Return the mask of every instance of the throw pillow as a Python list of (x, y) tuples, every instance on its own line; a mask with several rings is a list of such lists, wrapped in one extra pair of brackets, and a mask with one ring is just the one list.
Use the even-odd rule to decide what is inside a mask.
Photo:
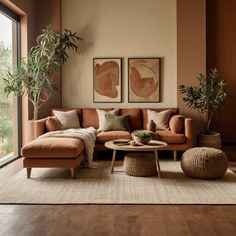
[(108, 113), (114, 115), (118, 115), (119, 111), (119, 109), (115, 109), (111, 111), (108, 112), (103, 110), (97, 109), (96, 110), (98, 115), (99, 121), (99, 126), (98, 131), (102, 131), (104, 130), (105, 120), (105, 115)]
[(169, 126), (171, 131), (176, 134), (181, 133), (183, 132), (184, 124), (184, 116), (182, 115), (175, 115), (173, 116), (172, 116), (169, 122)]
[(56, 131), (61, 129), (61, 126), (59, 121), (55, 116), (51, 116), (49, 117), (48, 117), (45, 123), (47, 131), (51, 132), (52, 131)]
[(171, 109), (162, 111), (160, 112), (158, 112), (148, 109), (147, 112), (148, 121), (149, 123), (152, 119), (156, 125), (156, 129), (168, 129), (169, 127), (169, 121), (172, 110)]
[(104, 132), (109, 131), (115, 131), (120, 130), (124, 131), (126, 130), (130, 130), (129, 125), (129, 115), (125, 115), (119, 116), (113, 115), (109, 113), (105, 114), (105, 119), (104, 130), (103, 130)]
[(75, 110), (65, 112), (61, 111), (53, 110), (53, 112), (59, 121), (61, 125), (61, 129), (63, 130), (71, 128), (80, 128), (80, 124), (77, 111)]

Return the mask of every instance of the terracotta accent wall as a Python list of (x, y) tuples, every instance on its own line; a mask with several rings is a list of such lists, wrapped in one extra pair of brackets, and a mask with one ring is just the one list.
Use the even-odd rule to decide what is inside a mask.
[(236, 137), (235, 133), (236, 123), (236, 113), (235, 111), (236, 97), (236, 32), (235, 28), (236, 18), (235, 10), (236, 11), (236, 0), (207, 0), (207, 69), (209, 70), (214, 67), (218, 69), (220, 73), (222, 78), (227, 79), (230, 96), (227, 100), (225, 105), (220, 108), (215, 117), (214, 121), (212, 125), (212, 129), (220, 132), (222, 136), (224, 143), (236, 143)]
[[(41, 29), (46, 27), (46, 25), (51, 24), (54, 30), (55, 30), (60, 33), (61, 27), (61, 0), (43, 0), (37, 1), (39, 0), (34, 0), (35, 2), (35, 29), (36, 37), (41, 33)], [(54, 78), (58, 85), (58, 89), (59, 91), (54, 92), (52, 96), (49, 100), (39, 111), (39, 119), (47, 116), (51, 114), (51, 108), (54, 107), (61, 107), (61, 76), (59, 72), (54, 76)], [(29, 115), (29, 119), (32, 119), (33, 117), (32, 107), (30, 106), (31, 107)]]
[[(197, 74), (201, 73), (205, 73), (206, 69), (206, 21), (205, 4), (205, 0), (177, 0), (177, 89), (181, 84), (194, 85), (196, 82), (196, 78)], [(195, 133), (199, 131), (199, 117), (197, 112), (189, 110), (183, 101), (181, 96), (178, 90), (177, 99), (177, 104), (180, 110), (180, 113), (184, 114), (189, 117), (192, 117), (194, 120)]]

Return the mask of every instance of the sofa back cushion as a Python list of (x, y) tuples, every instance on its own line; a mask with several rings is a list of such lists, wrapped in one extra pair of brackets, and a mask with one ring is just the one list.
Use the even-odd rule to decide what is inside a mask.
[(61, 126), (61, 130), (62, 130), (73, 128), (80, 128), (80, 123), (77, 111), (76, 110), (66, 111), (61, 111), (55, 110), (53, 111), (55, 115), (59, 121)]
[(53, 111), (55, 110), (56, 111), (67, 111), (76, 110), (78, 114), (79, 121), (83, 120), (82, 119), (82, 109), (80, 108), (52, 108), (51, 113), (53, 117), (55, 115)]
[[(83, 108), (82, 115), (82, 127), (85, 128), (91, 127), (91, 126), (95, 128), (96, 129), (100, 128), (99, 127), (99, 120), (98, 115), (96, 109), (97, 108)], [(100, 110), (111, 111), (112, 109), (113, 108), (106, 109), (105, 108)]]
[(141, 130), (142, 128), (142, 110), (140, 108), (136, 108), (126, 109), (122, 108), (121, 110), (120, 108), (120, 112), (119, 115), (128, 115), (130, 116), (129, 121), (129, 125), (131, 130)]
[(130, 131), (129, 122), (130, 115), (123, 115), (119, 116), (108, 113), (106, 113), (105, 116), (105, 122), (103, 131), (105, 132), (110, 131), (119, 131), (117, 130), (126, 131)]
[[(159, 112), (159, 111), (163, 111), (168, 109), (172, 109), (173, 111), (170, 116), (177, 115), (179, 114), (179, 109), (177, 108), (156, 108), (158, 109), (150, 108), (121, 108), (119, 114), (120, 115), (130, 115), (129, 121), (130, 129), (132, 130), (136, 130), (147, 129), (147, 124), (148, 120), (147, 113), (147, 109), (153, 110)], [(100, 128), (99, 127), (99, 121), (97, 113), (96, 108), (86, 108), (80, 109), (82, 108), (76, 108), (79, 118), (81, 127), (85, 128), (93, 126), (96, 129)], [(66, 111), (73, 110), (75, 109), (65, 108), (54, 108), (51, 110)], [(101, 110), (109, 111), (113, 110), (113, 108), (101, 108)], [(53, 111), (51, 115), (54, 115)]]
[(151, 110), (158, 112), (159, 112), (171, 109), (172, 111), (171, 110), (170, 118), (174, 115), (179, 114), (179, 109), (177, 108), (156, 108), (158, 109), (150, 108), (151, 109), (147, 108), (143, 108), (142, 111), (143, 125), (143, 129), (147, 129), (148, 118), (147, 111), (148, 109)]
[[(148, 123), (147, 124), (152, 121), (155, 123), (156, 127), (156, 129), (162, 129), (167, 130), (169, 127), (170, 114), (172, 113), (172, 110), (170, 109), (163, 111), (158, 112), (148, 109), (147, 110)], [(148, 124), (147, 127), (148, 129)]]
[(119, 113), (119, 109), (115, 109), (110, 111), (100, 110), (102, 109), (96, 109), (98, 117), (99, 122), (99, 126), (98, 131), (104, 131), (105, 126), (106, 122), (106, 116), (107, 114), (118, 115)]

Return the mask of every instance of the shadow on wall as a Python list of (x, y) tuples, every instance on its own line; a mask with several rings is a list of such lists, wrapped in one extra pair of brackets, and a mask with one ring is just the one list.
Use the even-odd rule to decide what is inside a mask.
[(87, 54), (88, 54), (91, 48), (93, 47), (94, 43), (94, 32), (91, 28), (91, 27), (87, 25), (88, 26), (84, 26), (83, 29), (80, 29), (76, 30), (77, 33), (82, 40), (79, 43), (79, 48), (78, 46), (79, 54), (70, 54), (70, 59), (67, 63), (67, 67), (68, 65), (72, 68), (76, 68), (78, 65), (78, 60), (83, 61), (83, 57), (80, 56)]
[(79, 34), (82, 39), (81, 43), (80, 44), (79, 52), (82, 54), (86, 54), (90, 49), (91, 48), (93, 47), (94, 43), (93, 38), (94, 40), (94, 36), (93, 31), (90, 26), (86, 26), (81, 30), (80, 30)]

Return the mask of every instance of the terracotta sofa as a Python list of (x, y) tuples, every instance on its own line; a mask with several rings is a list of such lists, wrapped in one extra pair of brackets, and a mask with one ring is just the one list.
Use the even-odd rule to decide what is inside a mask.
[[(27, 177), (30, 178), (31, 168), (36, 167), (57, 167), (70, 168), (71, 170), (72, 177), (75, 177), (75, 168), (79, 166), (85, 157), (84, 149), (84, 145), (82, 141), (74, 138), (61, 138), (39, 139), (35, 139), (47, 131), (45, 124), (47, 118), (46, 118), (32, 122), (30, 135), (32, 141), (22, 148), (23, 165), (27, 170)], [(137, 108), (125, 109), (121, 108), (118, 115), (124, 115), (129, 114), (130, 116), (129, 123), (131, 131), (115, 131), (101, 132), (97, 134), (96, 138), (95, 153), (99, 150), (106, 150), (104, 143), (110, 140), (123, 138), (127, 139), (131, 139), (131, 132), (137, 130), (146, 129), (147, 123), (147, 108)], [(182, 133), (175, 134), (170, 130), (157, 130), (159, 140), (169, 143), (166, 150), (173, 150), (175, 161), (177, 155), (177, 151), (184, 151), (193, 146), (192, 119), (184, 117)], [(87, 108), (79, 109), (81, 108), (75, 110), (77, 110), (81, 126), (85, 128), (91, 126), (97, 129), (99, 126), (98, 116), (95, 108)], [(172, 108), (173, 112), (171, 113), (171, 117), (179, 113), (178, 108)], [(150, 109), (158, 112), (166, 109)], [(68, 111), (73, 109), (55, 109), (58, 110)], [(108, 111), (113, 109), (103, 109)]]

